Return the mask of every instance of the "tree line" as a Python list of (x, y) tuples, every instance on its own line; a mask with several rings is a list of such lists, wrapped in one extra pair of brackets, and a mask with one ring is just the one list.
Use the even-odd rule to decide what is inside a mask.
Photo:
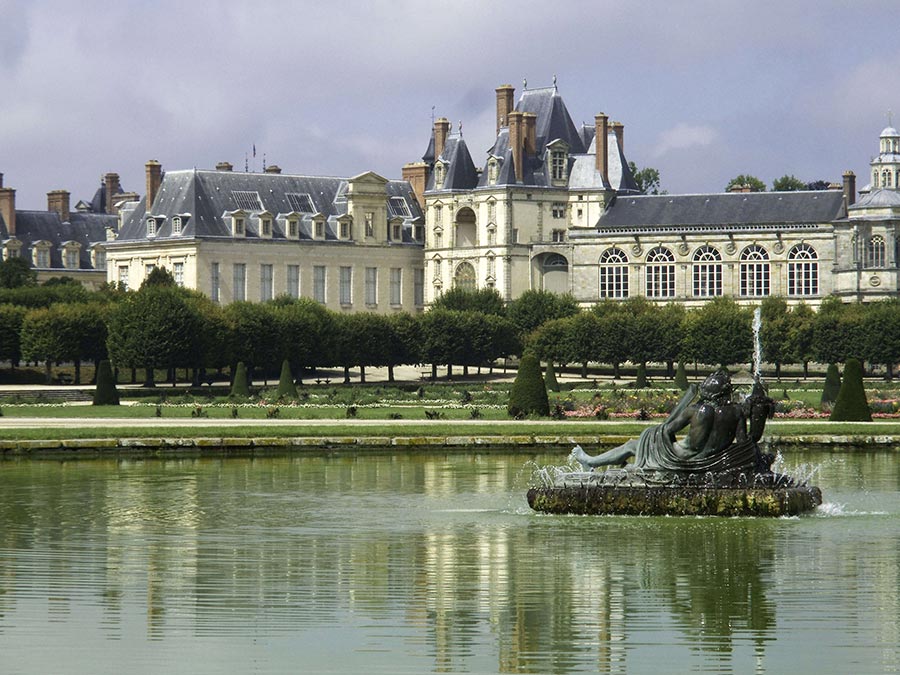
[[(236, 302), (223, 307), (197, 292), (176, 286), (169, 273), (159, 268), (134, 292), (111, 285), (92, 293), (71, 282), (0, 290), (0, 361), (44, 363), (48, 380), (54, 363), (75, 363), (75, 381), (80, 381), (80, 364), (110, 359), (115, 368), (144, 373), (144, 384), (153, 385), (154, 371), (188, 370), (194, 383), (202, 382), (207, 373), (233, 367), (240, 361), (259, 377), (276, 376), (285, 359), (297, 375), (318, 367), (343, 368), (348, 380), (350, 368), (358, 368), (363, 382), (367, 367), (388, 367), (390, 380), (397, 365), (429, 364), (434, 377), (438, 367), (478, 367), (529, 351), (544, 361), (567, 365), (609, 364), (619, 377), (622, 364), (665, 363), (672, 374), (675, 362), (725, 366), (749, 363), (752, 353), (752, 309), (719, 297), (694, 310), (675, 303), (661, 306), (639, 297), (600, 303), (582, 310), (571, 296), (531, 290), (507, 305), (494, 289), (447, 291), (423, 314), (336, 313), (309, 299), (281, 297), (266, 303)], [(777, 376), (784, 364), (843, 363), (850, 357), (885, 366), (891, 376), (894, 363), (900, 361), (900, 300), (861, 304), (826, 298), (818, 312), (803, 304), (789, 307), (783, 298), (771, 297), (762, 300), (762, 341), (764, 361), (775, 366)]]

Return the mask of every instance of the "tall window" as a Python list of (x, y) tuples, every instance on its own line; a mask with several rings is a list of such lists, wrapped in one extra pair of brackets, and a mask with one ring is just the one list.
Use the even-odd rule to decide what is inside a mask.
[(653, 298), (670, 298), (675, 296), (675, 271), (674, 256), (671, 251), (664, 247), (657, 247), (648, 252), (647, 256), (646, 279), (646, 296)]
[(339, 272), (339, 300), (342, 305), (350, 305), (352, 302), (352, 268), (348, 266), (341, 266)]
[(313, 266), (313, 299), (317, 302), (324, 304), (326, 303), (326, 270), (325, 266)]
[(242, 301), (246, 300), (246, 264), (242, 263), (237, 263), (233, 265), (233, 297), (234, 301)]
[(488, 223), (496, 223), (496, 202), (493, 200), (489, 200), (487, 203), (487, 217)]
[(562, 151), (553, 151), (551, 154), (551, 170), (552, 180), (557, 181), (565, 180), (566, 176), (566, 153)]
[(157, 233), (157, 223), (155, 218), (149, 217), (146, 222), (146, 237), (155, 237)]
[(288, 238), (295, 239), (299, 238), (299, 222), (295, 219), (288, 219)]
[(172, 234), (175, 236), (180, 236), (182, 233), (182, 218), (178, 216), (174, 216), (172, 220)]
[(210, 273), (211, 299), (215, 302), (219, 302), (220, 298), (220, 270), (218, 262), (211, 262)]
[(742, 251), (740, 258), (740, 295), (746, 297), (761, 297), (770, 295), (770, 266), (768, 252), (759, 245), (753, 244)]
[(267, 218), (263, 218), (260, 222), (261, 232), (261, 236), (267, 238), (272, 236), (272, 223), (271, 219)]
[(565, 217), (566, 208), (566, 204), (563, 202), (555, 202), (552, 204), (551, 211), (552, 217), (555, 219), (561, 219)]
[(443, 215), (443, 209), (442, 205), (434, 205), (434, 225), (438, 226), (442, 225)]
[(68, 269), (78, 269), (80, 265), (79, 264), (79, 251), (74, 247), (72, 248), (67, 248), (65, 252), (65, 267)]
[(599, 268), (599, 298), (627, 298), (629, 293), (628, 272), (628, 262), (627, 257), (621, 249), (615, 248), (609, 248), (601, 254)]
[(339, 225), (340, 238), (346, 240), (350, 239), (350, 223), (346, 221), (342, 221)]
[(425, 273), (424, 268), (416, 268), (413, 270), (414, 274), (414, 303), (416, 306), (420, 306), (424, 305), (424, 301)]
[(129, 272), (129, 267), (126, 265), (119, 265), (118, 268), (118, 283), (124, 290), (128, 290)]
[(402, 274), (402, 268), (391, 268), (390, 275), (390, 304), (396, 306), (401, 304)]
[(469, 262), (462, 262), (456, 269), (454, 276), (454, 287), (469, 290), (476, 290), (476, 273), (474, 267)]
[(50, 251), (45, 247), (41, 247), (36, 250), (36, 267), (41, 268), (50, 268)]
[(295, 298), (299, 298), (300, 285), (299, 281), (300, 271), (300, 265), (292, 264), (294, 265), (287, 265), (286, 273), (287, 281), (287, 292), (290, 297)]
[(551, 238), (552, 242), (557, 243), (564, 243), (566, 239), (566, 230), (562, 229), (553, 229), (551, 233)]
[(373, 306), (377, 304), (377, 285), (378, 269), (374, 267), (365, 267), (365, 303), (370, 306)]
[(173, 275), (175, 282), (178, 286), (184, 286), (184, 262), (173, 262)]
[(722, 269), (721, 256), (715, 248), (708, 246), (701, 246), (695, 253), (693, 257), (693, 296), (698, 297), (710, 297), (722, 295)]
[(320, 220), (314, 220), (314, 235), (316, 239), (325, 239), (325, 225), (324, 221)]
[(885, 267), (886, 257), (885, 239), (880, 235), (874, 235), (868, 240), (867, 245), (866, 265), (869, 267)]
[(486, 257), (487, 267), (487, 276), (491, 279), (496, 279), (496, 270), (495, 257), (493, 253), (489, 253)]
[(273, 264), (260, 264), (260, 300), (262, 302), (273, 299), (274, 295), (273, 290)]
[(374, 237), (374, 212), (366, 212), (364, 216), (365, 224), (365, 237)]
[(805, 296), (818, 295), (819, 291), (818, 276), (818, 256), (814, 249), (807, 244), (801, 243), (791, 249), (788, 256), (788, 294), (794, 296)]

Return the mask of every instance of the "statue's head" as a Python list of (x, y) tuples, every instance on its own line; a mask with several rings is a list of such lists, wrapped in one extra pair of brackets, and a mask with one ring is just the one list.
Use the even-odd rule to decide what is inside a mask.
[(718, 402), (730, 399), (733, 389), (729, 374), (724, 369), (719, 369), (708, 376), (700, 386), (700, 392), (701, 398)]

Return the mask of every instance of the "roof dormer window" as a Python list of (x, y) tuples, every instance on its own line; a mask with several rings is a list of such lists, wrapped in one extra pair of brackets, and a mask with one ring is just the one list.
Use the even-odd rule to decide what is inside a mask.
[(554, 182), (565, 181), (566, 177), (566, 153), (561, 150), (554, 150), (551, 154), (551, 177)]
[(81, 246), (78, 242), (70, 241), (62, 244), (63, 262), (63, 266), (67, 269), (80, 269), (80, 252)]
[(411, 213), (405, 198), (401, 196), (402, 197), (390, 197), (389, 202), (389, 208), (391, 216), (406, 218), (411, 217)]
[(261, 238), (271, 239), (273, 232), (273, 224), (271, 214), (260, 215), (259, 222), (259, 234)]
[(498, 161), (494, 158), (491, 158), (488, 163), (488, 185), (495, 185), (498, 179), (499, 167)]
[(339, 239), (344, 240), (351, 240), (351, 220), (347, 217), (343, 217), (339, 222), (338, 229), (339, 235)]
[(157, 236), (157, 219), (153, 216), (148, 216), (146, 222), (146, 234), (147, 238), (151, 238)]
[(241, 238), (246, 237), (245, 217), (241, 214), (235, 214), (231, 216), (232, 234), (233, 237)]
[(391, 227), (391, 237), (392, 241), (398, 242), (402, 242), (402, 222), (392, 222)]
[(442, 189), (444, 181), (445, 175), (445, 168), (443, 163), (439, 162), (435, 164), (434, 171), (434, 175), (435, 179), (434, 184), (435, 189)]
[(293, 240), (299, 239), (299, 219), (295, 217), (287, 218), (286, 224), (286, 228), (287, 238)]
[(91, 261), (95, 270), (105, 270), (107, 265), (106, 260), (106, 250), (104, 246), (95, 244), (91, 249)]
[(174, 216), (172, 220), (172, 236), (179, 236), (182, 234), (183, 226), (183, 222), (181, 216)]
[(51, 245), (49, 241), (38, 241), (33, 244), (32, 255), (32, 259), (33, 265), (37, 268), (51, 268), (50, 255), (50, 249)]
[(325, 240), (325, 221), (320, 218), (316, 218), (313, 222), (313, 235), (314, 239), (321, 240)]

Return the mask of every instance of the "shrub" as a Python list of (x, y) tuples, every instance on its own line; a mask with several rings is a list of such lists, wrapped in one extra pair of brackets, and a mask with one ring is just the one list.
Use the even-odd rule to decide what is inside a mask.
[(556, 377), (553, 362), (549, 361), (545, 370), (544, 378), (546, 389), (553, 392), (560, 392), (560, 386)]
[(836, 364), (830, 364), (827, 369), (824, 385), (821, 398), (820, 405), (831, 404), (835, 402), (840, 391), (841, 385), (841, 378)]
[(93, 405), (119, 405), (120, 401), (119, 396), (113, 376), (109, 360), (102, 360), (99, 365), (96, 378), (97, 382), (93, 400)]
[(679, 362), (674, 380), (674, 384), (682, 391), (686, 391), (688, 389), (689, 385), (687, 378), (685, 366), (682, 362)]
[(833, 421), (871, 421), (871, 412), (867, 402), (865, 391), (863, 386), (862, 369), (858, 360), (852, 358), (847, 360), (844, 370), (843, 381), (829, 419)]
[(276, 398), (280, 400), (284, 398), (297, 399), (297, 392), (289, 362), (286, 358), (282, 365), (279, 383), (276, 394)]
[(248, 382), (246, 366), (243, 362), (239, 362), (236, 367), (233, 384), (230, 394), (231, 397), (235, 397), (250, 398), (250, 392)]
[(548, 416), (550, 411), (547, 391), (537, 358), (531, 354), (527, 354), (522, 357), (517, 374), (510, 391), (508, 406), (508, 413), (517, 419), (533, 413), (542, 416)]

